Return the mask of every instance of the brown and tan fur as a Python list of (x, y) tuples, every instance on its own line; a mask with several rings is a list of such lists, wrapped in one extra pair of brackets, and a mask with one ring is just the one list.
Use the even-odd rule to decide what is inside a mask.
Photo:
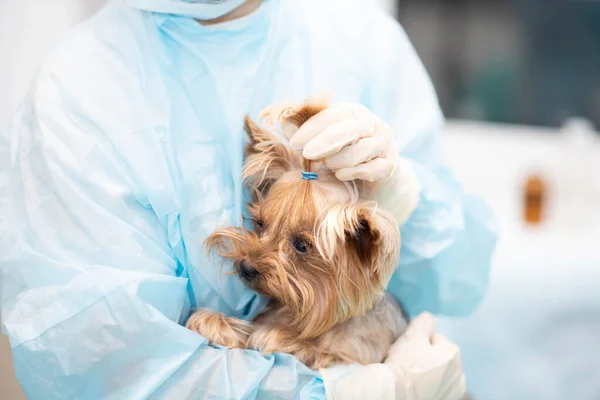
[[(187, 327), (209, 339), (211, 343), (234, 348), (252, 348), (266, 353), (279, 352), (294, 354), (301, 362), (314, 369), (322, 368), (341, 363), (375, 363), (383, 361), (391, 345), (406, 329), (406, 320), (399, 305), (384, 291), (398, 261), (400, 242), (399, 228), (392, 216), (377, 208), (376, 204), (361, 201), (359, 186), (338, 181), (332, 172), (323, 168), (322, 163), (304, 160), (299, 152), (292, 152), (278, 136), (257, 126), (250, 118), (246, 118), (245, 128), (251, 139), (247, 147), (243, 178), (252, 191), (252, 202), (248, 207), (255, 224), (255, 232), (235, 227), (217, 231), (207, 239), (206, 245), (223, 257), (234, 260), (235, 270), (248, 287), (272, 299), (267, 309), (251, 323), (206, 310), (198, 310), (188, 320)], [(327, 106), (308, 102), (304, 106), (280, 110), (298, 126)], [(302, 181), (302, 171), (319, 172), (318, 181)]]

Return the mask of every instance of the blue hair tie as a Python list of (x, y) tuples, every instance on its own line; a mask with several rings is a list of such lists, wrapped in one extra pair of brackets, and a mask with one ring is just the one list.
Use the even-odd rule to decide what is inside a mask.
[(318, 177), (318, 174), (314, 172), (302, 172), (302, 178), (303, 180), (316, 181)]

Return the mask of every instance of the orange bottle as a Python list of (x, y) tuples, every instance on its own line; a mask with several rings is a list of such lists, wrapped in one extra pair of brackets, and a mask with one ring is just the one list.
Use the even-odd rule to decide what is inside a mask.
[(546, 186), (544, 181), (539, 176), (533, 175), (527, 179), (524, 189), (524, 218), (527, 223), (532, 224), (539, 224), (543, 218), (544, 208), (546, 201)]

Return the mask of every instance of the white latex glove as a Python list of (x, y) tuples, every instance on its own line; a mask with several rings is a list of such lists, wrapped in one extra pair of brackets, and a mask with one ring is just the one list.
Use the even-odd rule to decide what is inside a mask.
[(465, 379), (461, 365), (459, 348), (443, 336), (435, 333), (435, 319), (430, 313), (424, 313), (411, 322), (405, 334), (391, 347), (384, 364), (394, 372), (396, 380), (396, 398), (407, 400), (456, 400), (463, 399), (466, 394)]
[(363, 198), (377, 201), (382, 208), (394, 215), (401, 226), (419, 203), (420, 184), (408, 162), (399, 156), (393, 133), (389, 126), (363, 105), (347, 103), (340, 103), (332, 105), (311, 118), (299, 128), (282, 120), (283, 133), (289, 138), (289, 146), (294, 150), (301, 151), (305, 158), (313, 160), (323, 160), (328, 168), (334, 171), (337, 178), (343, 181), (363, 180)]
[(461, 367), (459, 349), (442, 336), (434, 333), (435, 321), (431, 314), (425, 313), (411, 322), (406, 333), (393, 345), (384, 364), (338, 366), (321, 371), (328, 400), (353, 399), (440, 400), (460, 400), (466, 396), (465, 380)]

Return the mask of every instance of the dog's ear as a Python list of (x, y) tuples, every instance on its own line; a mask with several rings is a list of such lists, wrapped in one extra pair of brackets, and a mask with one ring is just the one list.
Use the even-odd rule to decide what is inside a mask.
[[(400, 236), (399, 229), (392, 215), (379, 209), (373, 204), (359, 204), (357, 205), (345, 205), (332, 207), (326, 214), (323, 219), (317, 236), (319, 249), (324, 256), (331, 259), (344, 256), (348, 257), (347, 268), (351, 268), (351, 264), (357, 264), (365, 274), (360, 276), (368, 280), (370, 284), (386, 286), (397, 264), (400, 250)], [(356, 275), (351, 271), (345, 271), (349, 275)]]
[(244, 128), (249, 137), (249, 142), (245, 149), (245, 154), (246, 158), (243, 170), (243, 178), (252, 191), (253, 197), (256, 198), (265, 194), (273, 183), (285, 173), (294, 168), (295, 164), (299, 164), (299, 156), (294, 154), (287, 146), (284, 139), (267, 130), (261, 128), (248, 116), (246, 116)]
[(271, 133), (266, 130), (261, 129), (251, 118), (249, 115), (245, 115), (244, 130), (248, 136), (249, 142), (246, 147), (246, 151), (247, 155), (253, 153), (259, 151), (255, 148), (261, 144), (259, 143), (271, 142), (275, 140), (275, 136)]

